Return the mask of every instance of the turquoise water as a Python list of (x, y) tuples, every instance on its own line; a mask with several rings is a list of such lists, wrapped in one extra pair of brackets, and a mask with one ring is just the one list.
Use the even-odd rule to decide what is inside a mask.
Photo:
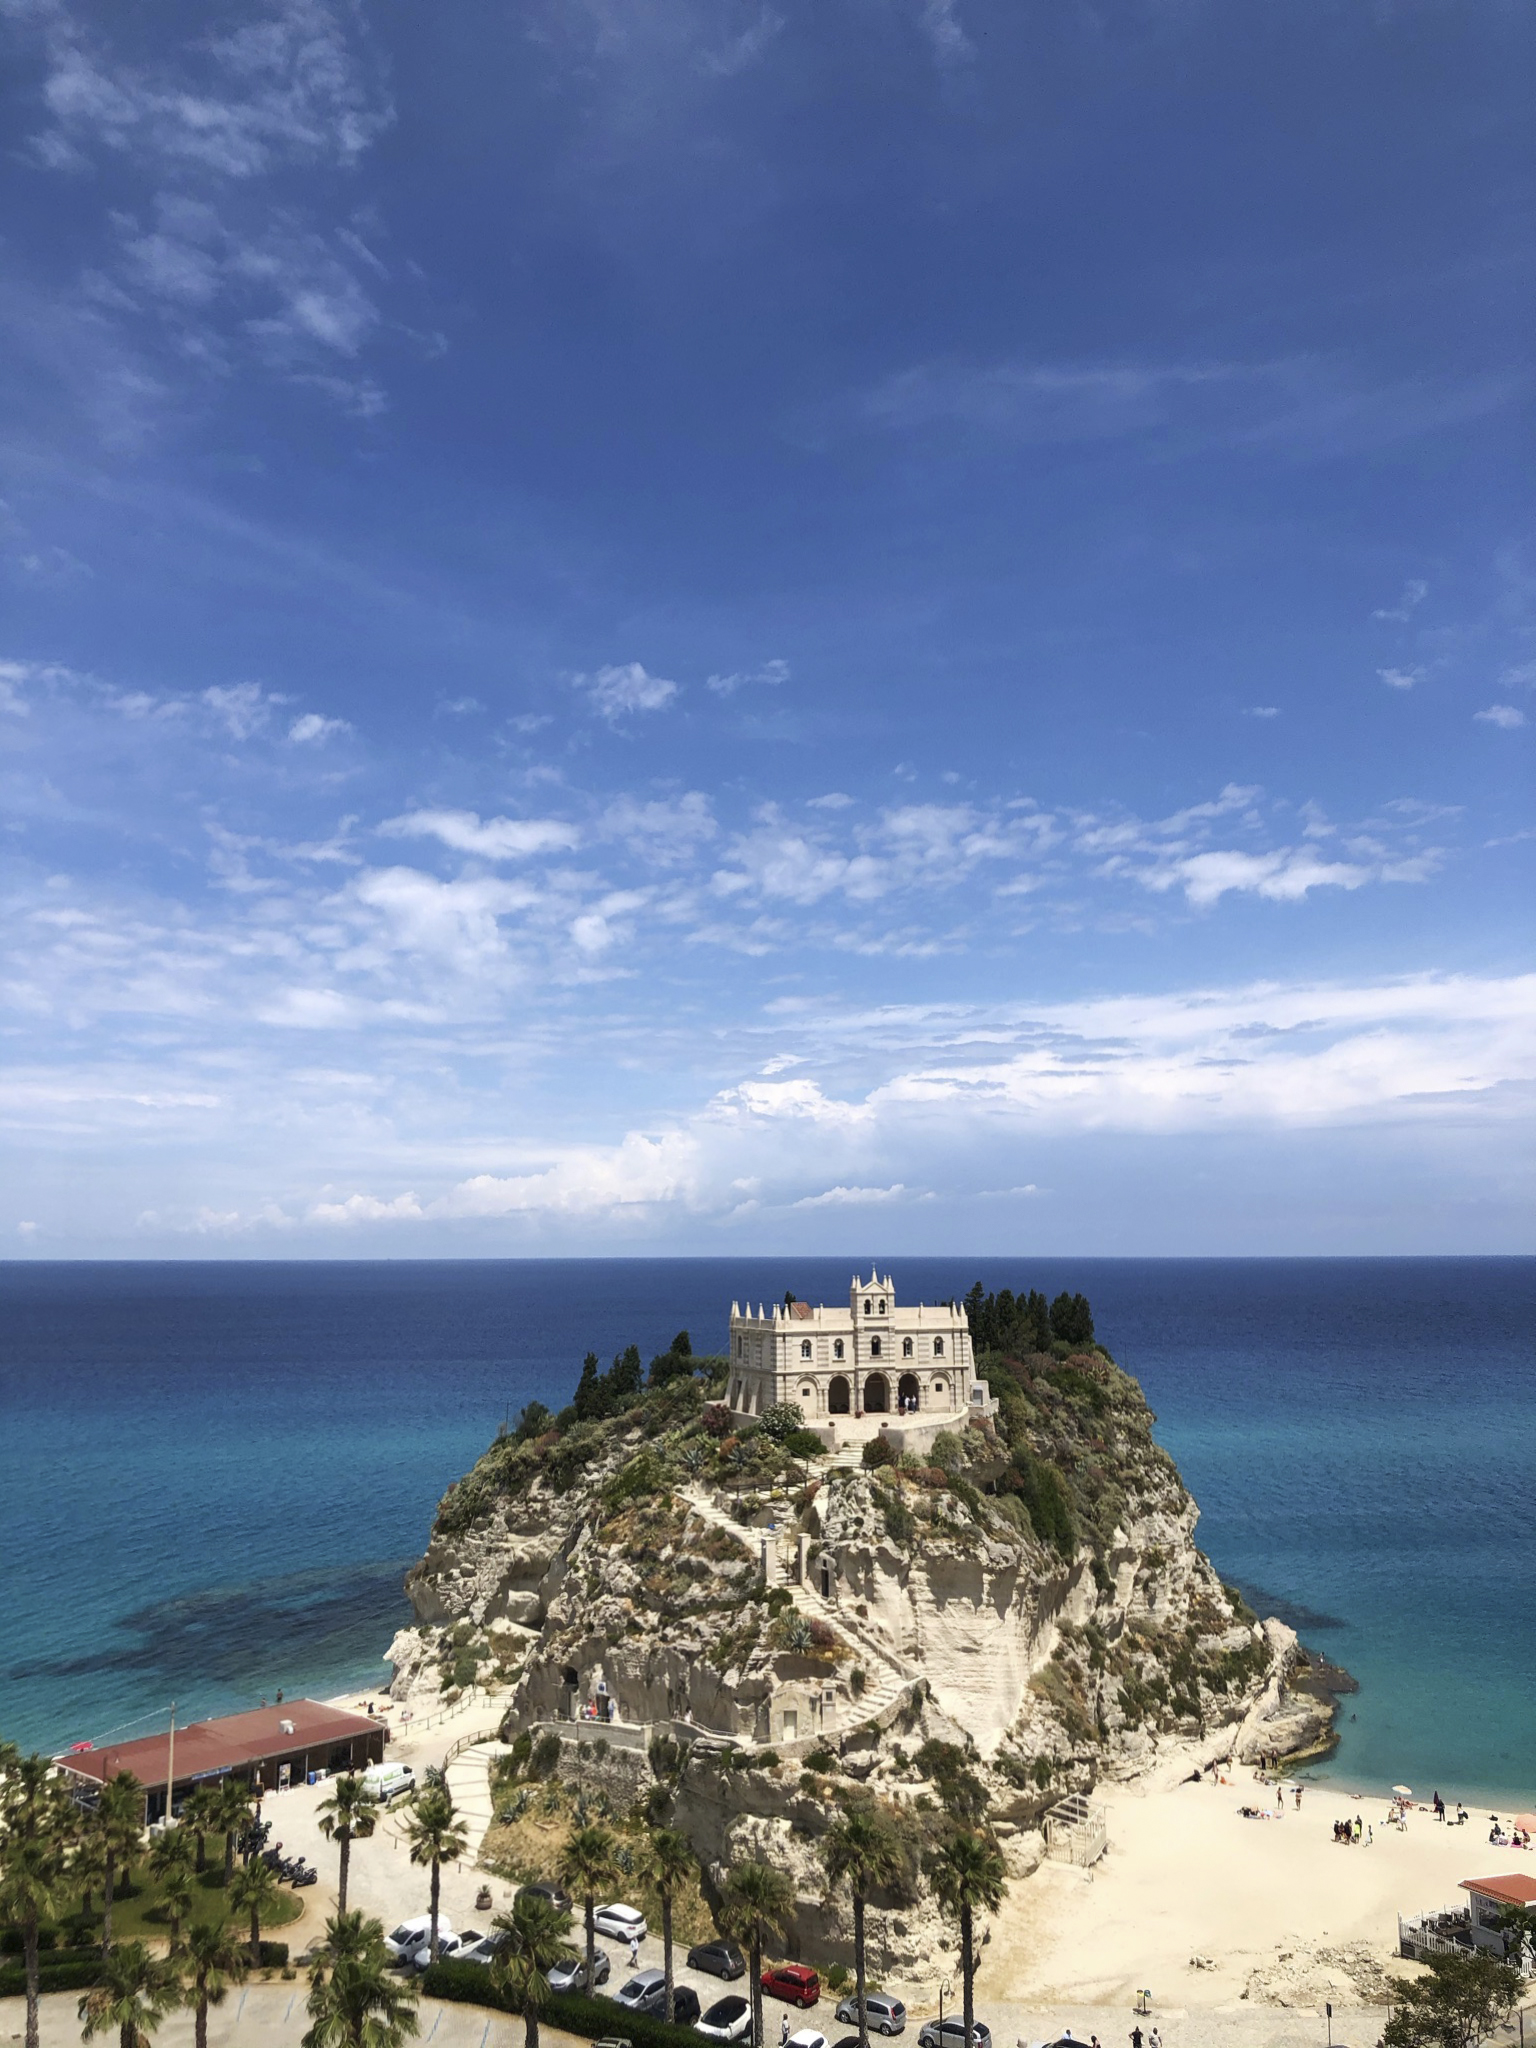
[[(9, 1442), (0, 1509), (6, 1627), (0, 1635), (0, 1733), (47, 1748), (162, 1720), (252, 1704), (261, 1696), (381, 1684), (388, 1637), (409, 1615), (399, 1580), (424, 1543), (437, 1498), (527, 1398), (566, 1399), (583, 1353), (637, 1341), (648, 1356), (687, 1326), (698, 1349), (719, 1347), (732, 1297), (842, 1299), (857, 1259), (437, 1262), (361, 1264), (10, 1265), (0, 1268), (0, 1399)], [(1364, 1789), (1393, 1783), (1536, 1804), (1536, 1260), (1095, 1261), (890, 1260), (901, 1295), (947, 1299), (972, 1283), (1086, 1291), (1103, 1341), (1142, 1383), (1203, 1514), (1200, 1538), (1223, 1574), (1361, 1679), (1330, 1773)]]

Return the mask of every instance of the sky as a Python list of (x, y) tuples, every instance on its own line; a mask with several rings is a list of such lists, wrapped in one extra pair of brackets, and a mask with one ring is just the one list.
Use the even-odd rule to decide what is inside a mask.
[(0, 1257), (353, 1257), (655, 1252), (1490, 1253), (1530, 1249), (1536, 1060), (1536, 530), (1531, 497), (1532, 15), (1504, 0), (1305, 0), (1266, 10), (1195, 0), (458, 0), (449, 8), (382, 0), (0, 0)]

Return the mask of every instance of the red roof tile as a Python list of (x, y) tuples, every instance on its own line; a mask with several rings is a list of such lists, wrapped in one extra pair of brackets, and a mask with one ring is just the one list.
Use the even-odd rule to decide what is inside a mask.
[(1509, 1905), (1529, 1906), (1536, 1903), (1536, 1879), (1522, 1874), (1511, 1874), (1494, 1877), (1462, 1881), (1461, 1888)]
[[(290, 1757), (301, 1751), (324, 1749), (379, 1730), (379, 1722), (309, 1700), (299, 1700), (188, 1725), (175, 1731), (174, 1767), (177, 1783), (239, 1769), (272, 1758)], [(148, 1788), (165, 1785), (169, 1749), (168, 1731), (124, 1743), (109, 1743), (92, 1751), (68, 1754), (59, 1759), (71, 1770), (99, 1781), (129, 1770)], [(280, 1725), (291, 1722), (291, 1734)]]

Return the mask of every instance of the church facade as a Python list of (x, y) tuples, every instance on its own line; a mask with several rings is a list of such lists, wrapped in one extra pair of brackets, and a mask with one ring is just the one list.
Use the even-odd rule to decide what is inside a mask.
[(795, 1301), (756, 1311), (733, 1302), (730, 1322), (728, 1400), (731, 1410), (748, 1417), (779, 1403), (796, 1403), (811, 1427), (872, 1417), (962, 1423), (975, 1405), (990, 1408), (989, 1390), (976, 1380), (969, 1327), (964, 1310), (956, 1303), (904, 1305), (898, 1301), (892, 1277), (873, 1274), (867, 1282), (855, 1275), (847, 1306), (830, 1307)]

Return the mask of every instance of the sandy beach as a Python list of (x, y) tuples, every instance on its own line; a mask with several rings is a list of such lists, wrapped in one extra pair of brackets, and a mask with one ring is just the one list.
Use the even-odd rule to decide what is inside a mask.
[[(1156, 2012), (1241, 2010), (1259, 2004), (1315, 2009), (1380, 2001), (1383, 1969), (1396, 1963), (1397, 1916), (1465, 1904), (1462, 1879), (1530, 1868), (1532, 1855), (1488, 1844), (1488, 1810), (1475, 1809), (1464, 1827), (1439, 1823), (1428, 1809), (1412, 1809), (1402, 1830), (1387, 1824), (1388, 1803), (1332, 1784), (1303, 1786), (1300, 1809), (1286, 1788), (1283, 1819), (1244, 1819), (1244, 1804), (1278, 1812), (1282, 1791), (1239, 1766), (1228, 1781), (1111, 1788), (1098, 1794), (1108, 1813), (1109, 1848), (1091, 1871), (1051, 1862), (1013, 1891), (993, 1929), (983, 1976), (988, 1995), (1028, 2006), (1104, 2006), (1128, 2012), (1138, 1991), (1150, 1989)], [(1333, 1841), (1333, 1822), (1359, 1813), (1375, 1840), (1351, 1847)]]

